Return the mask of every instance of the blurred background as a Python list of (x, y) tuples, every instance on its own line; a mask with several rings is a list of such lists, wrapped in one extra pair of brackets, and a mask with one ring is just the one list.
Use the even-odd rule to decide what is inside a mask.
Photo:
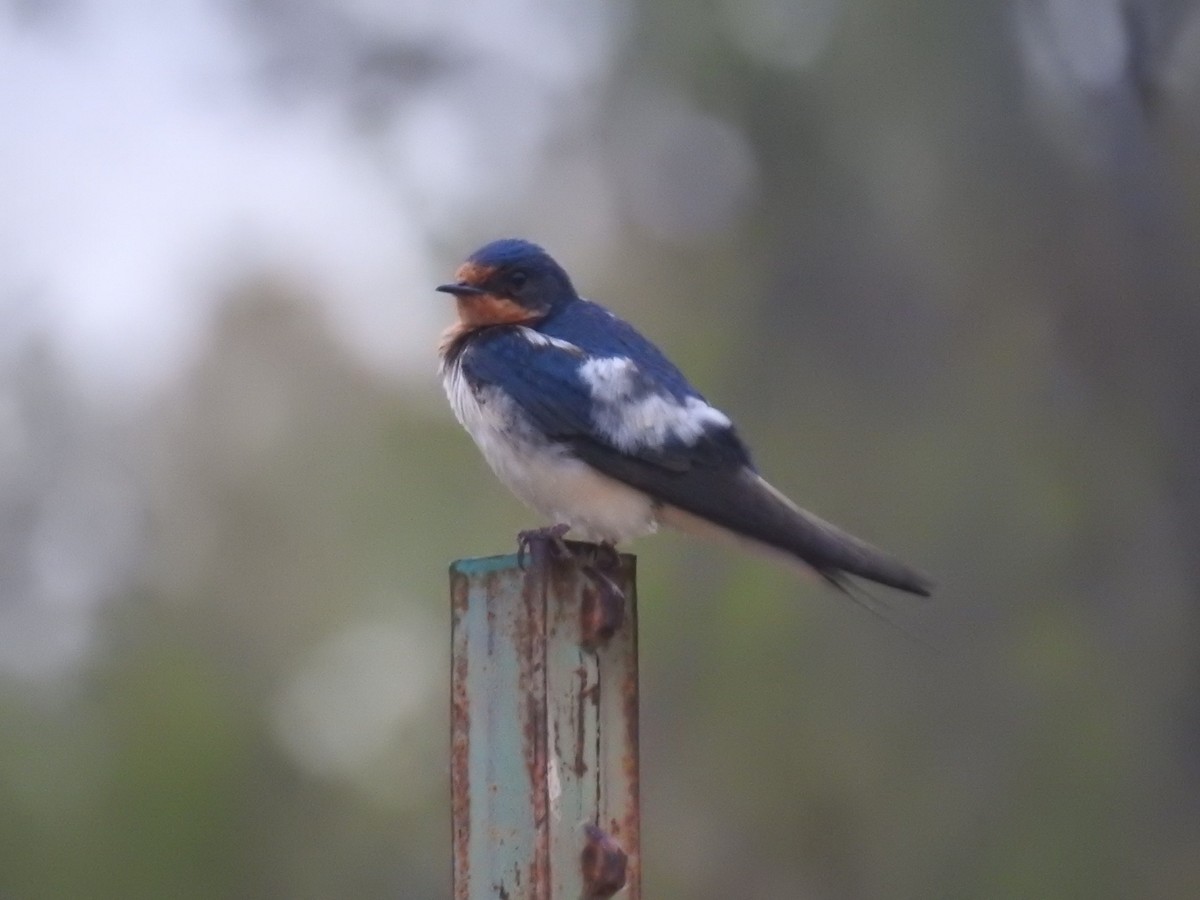
[(6, 898), (449, 897), (447, 565), (453, 558), (511, 551), (515, 530), (537, 523), (491, 476), (442, 398), (433, 349), (451, 306), (433, 290), (478, 243), (512, 234), (545, 243), (587, 295), (607, 303), (668, 350), (713, 402), (732, 411), (767, 477), (808, 506), (936, 575), (934, 601), (888, 596), (890, 615), (944, 649), (933, 655), (824, 588), (760, 561), (671, 535), (640, 542), (645, 890), (649, 898), (1176, 898), (1200, 895), (1200, 627), (1200, 4), (1194, 0), (929, 0), (481, 0), (1, 0), (0, 5), (0, 895)]

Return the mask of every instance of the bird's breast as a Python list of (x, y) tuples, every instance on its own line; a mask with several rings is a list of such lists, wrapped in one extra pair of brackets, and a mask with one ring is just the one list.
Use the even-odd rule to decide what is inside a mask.
[(567, 523), (581, 538), (617, 542), (650, 533), (657, 528), (654, 503), (643, 493), (603, 475), (576, 457), (566, 444), (552, 440), (538, 430), (505, 391), (497, 385), (473, 385), (460, 366), (452, 361), (443, 370), (444, 387), (455, 415), (474, 440), (497, 477), (525, 503), (555, 522)]

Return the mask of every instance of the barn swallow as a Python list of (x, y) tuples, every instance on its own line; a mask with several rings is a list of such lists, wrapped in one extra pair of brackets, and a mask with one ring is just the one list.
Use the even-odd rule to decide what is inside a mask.
[(565, 270), (542, 248), (525, 240), (503, 239), (484, 245), (456, 270), (454, 282), (436, 288), (455, 297), (458, 319), (446, 332), (439, 350), (443, 383), (453, 410), (501, 481), (528, 505), (557, 524), (548, 530), (559, 537), (567, 531), (608, 546), (653, 532), (662, 524), (708, 535), (725, 536), (799, 561), (834, 586), (846, 591), (851, 575), (923, 596), (930, 595), (930, 580), (910, 567), (799, 507), (761, 477), (729, 417), (706, 401), (656, 346), (606, 308), (579, 296)]

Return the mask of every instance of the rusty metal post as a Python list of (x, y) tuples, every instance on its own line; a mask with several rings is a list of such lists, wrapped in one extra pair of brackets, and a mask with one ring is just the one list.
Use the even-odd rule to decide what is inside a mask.
[(540, 553), (522, 569), (515, 556), (460, 560), (451, 565), (452, 627), (452, 708), (451, 779), (455, 900), (575, 900), (614, 896), (640, 900), (640, 875), (635, 558), (624, 554), (617, 569), (604, 576), (593, 545), (570, 543), (577, 560), (560, 560)]

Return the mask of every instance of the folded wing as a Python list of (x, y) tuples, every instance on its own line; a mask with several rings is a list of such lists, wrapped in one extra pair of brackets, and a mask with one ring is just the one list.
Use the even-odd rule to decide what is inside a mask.
[(540, 432), (568, 446), (578, 457), (603, 474), (644, 492), (665, 507), (676, 509), (739, 536), (793, 555), (839, 586), (844, 572), (917, 594), (928, 595), (930, 583), (915, 570), (795, 505), (756, 474), (748, 451), (728, 419), (704, 400), (654, 346), (628, 327), (615, 333), (610, 322), (603, 347), (587, 346), (587, 329), (567, 337), (550, 337), (522, 328), (497, 329), (472, 341), (461, 362), (471, 380), (500, 385)]

